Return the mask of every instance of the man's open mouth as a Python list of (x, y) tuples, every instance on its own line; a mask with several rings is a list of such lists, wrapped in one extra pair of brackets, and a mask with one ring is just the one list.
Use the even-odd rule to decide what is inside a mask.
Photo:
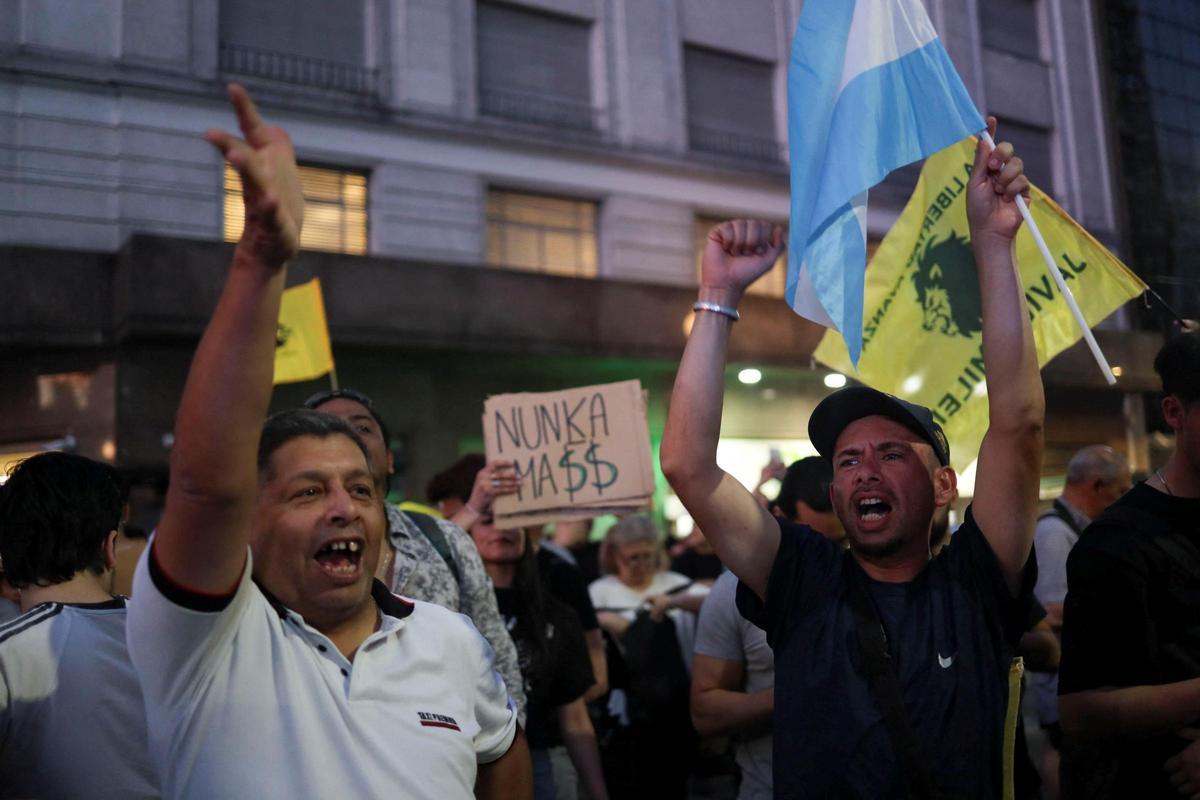
[(360, 539), (336, 539), (327, 543), (318, 550), (314, 558), (324, 571), (331, 576), (341, 578), (356, 577), (359, 571), (365, 547), (365, 543)]
[(881, 520), (892, 510), (891, 505), (881, 498), (873, 497), (860, 499), (857, 503), (856, 508), (859, 519), (864, 522), (873, 522)]

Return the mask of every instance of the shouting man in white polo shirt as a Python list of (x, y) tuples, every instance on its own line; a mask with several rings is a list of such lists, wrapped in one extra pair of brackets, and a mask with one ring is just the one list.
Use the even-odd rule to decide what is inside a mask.
[(215, 130), (205, 134), (243, 178), (246, 223), (221, 298), (193, 359), (177, 419), (166, 508), (155, 537), (138, 567), (128, 621), (128, 650), (143, 686), (153, 759), (168, 798), (471, 797), (531, 798), (529, 753), (487, 644), (466, 618), (431, 604), (403, 601), (372, 580), (386, 523), (363, 444), (346, 422), (304, 409), (274, 416), (262, 428), (271, 393), (275, 332), (287, 261), (297, 252), (304, 208), (291, 142), (283, 130), (265, 126), (245, 90), (232, 85), (229, 92), (245, 141)]

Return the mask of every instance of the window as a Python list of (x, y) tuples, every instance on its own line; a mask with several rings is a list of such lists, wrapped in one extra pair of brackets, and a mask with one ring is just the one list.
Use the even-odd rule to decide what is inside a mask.
[(366, 66), (366, 26), (364, 0), (304, 0), (298, 3), (281, 3), (276, 0), (221, 0), (219, 18), (220, 40), (220, 68), (227, 74), (244, 75), (323, 89), (365, 94), (375, 93), (377, 84), (376, 72)]
[[(300, 165), (299, 170), (305, 201), (305, 214), (301, 237), (301, 248), (362, 255), (367, 252), (367, 174), (306, 165)], [(227, 163), (224, 168), (224, 241), (236, 241), (241, 237), (244, 223), (244, 211), (240, 175)]]
[(493, 266), (577, 277), (594, 277), (597, 272), (596, 241), (596, 203), (582, 200), (495, 189), (490, 189), (487, 198), (487, 263)]
[(489, 2), (479, 2), (476, 16), (479, 107), (482, 114), (539, 124), (586, 130), (596, 128), (596, 116), (592, 105), (590, 58), (591, 24), (567, 17), (521, 9)]
[(697, 47), (684, 46), (684, 63), (689, 145), (692, 150), (766, 161), (780, 161), (782, 148), (776, 138), (772, 81), (774, 66), (767, 63)]
[(998, 141), (1008, 141), (1012, 143), (1016, 154), (1024, 161), (1025, 173), (1029, 180), (1048, 193), (1053, 194), (1054, 188), (1052, 131), (1046, 128), (1008, 120), (1000, 120), (998, 127)]
[[(776, 261), (772, 269), (757, 280), (746, 290), (748, 294), (777, 298), (784, 298), (786, 293), (787, 269), (787, 253), (786, 248)], [(728, 218), (697, 216), (695, 222), (696, 261), (698, 276), (708, 233), (714, 227)]]
[(983, 46), (1028, 59), (1040, 61), (1040, 54), (1037, 0), (987, 0), (978, 4)]

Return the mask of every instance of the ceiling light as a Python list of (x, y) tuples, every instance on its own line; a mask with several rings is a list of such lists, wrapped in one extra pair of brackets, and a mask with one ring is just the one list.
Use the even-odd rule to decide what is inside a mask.
[(846, 376), (840, 373), (833, 372), (828, 374), (824, 378), (824, 385), (831, 389), (839, 389), (845, 386), (847, 382)]
[(759, 383), (762, 379), (762, 373), (758, 368), (743, 368), (738, 374), (738, 379), (742, 384), (753, 385)]

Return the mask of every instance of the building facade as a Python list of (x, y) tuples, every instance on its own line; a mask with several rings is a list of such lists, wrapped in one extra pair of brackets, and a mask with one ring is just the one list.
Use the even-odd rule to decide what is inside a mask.
[[(418, 497), (425, 478), (480, 441), (479, 412), (486, 395), (639, 377), (650, 393), (652, 439), (660, 430), (697, 280), (698, 248), (708, 224), (730, 216), (788, 217), (786, 68), (801, 0), (296, 0), (12, 0), (17, 12), (0, 17), (0, 271), (8, 288), (1, 319), (0, 449), (12, 455), (70, 435), (80, 451), (150, 475), (164, 470), (173, 416), (189, 357), (219, 289), (240, 215), (236, 183), (199, 132), (234, 125), (221, 88), (230, 79), (249, 87), (271, 122), (288, 128), (307, 176), (306, 250), (293, 267), (290, 282), (321, 276), (341, 382), (376, 396), (395, 431), (407, 495)], [(970, 92), (1024, 154), (1030, 175), (1101, 240), (1119, 249), (1122, 240), (1095, 7), (1087, 0), (929, 0), (926, 6)], [(733, 439), (802, 441), (809, 409), (828, 391), (809, 357), (822, 332), (785, 308), (781, 265), (753, 289), (733, 339), (726, 435)], [(1154, 343), (1120, 331), (1101, 331), (1112, 361), (1125, 364), (1122, 390), (1106, 391), (1084, 354), (1068, 352), (1046, 372), (1052, 411), (1062, 408), (1047, 468), (1098, 436), (1125, 447), (1126, 392), (1149, 388), (1138, 354)], [(902, 169), (872, 193), (868, 232), (879, 239), (895, 219), (915, 182), (918, 167)], [(324, 383), (279, 386), (276, 406), (293, 405)], [(747, 364), (762, 368), (763, 383), (745, 387), (731, 377)]]
[(1131, 266), (1179, 312), (1194, 318), (1200, 305), (1200, 145), (1200, 7), (1193, 3), (1158, 0), (1108, 0), (1100, 5), (1101, 32), (1109, 79), (1117, 170), (1116, 196), (1126, 221), (1128, 258)]

